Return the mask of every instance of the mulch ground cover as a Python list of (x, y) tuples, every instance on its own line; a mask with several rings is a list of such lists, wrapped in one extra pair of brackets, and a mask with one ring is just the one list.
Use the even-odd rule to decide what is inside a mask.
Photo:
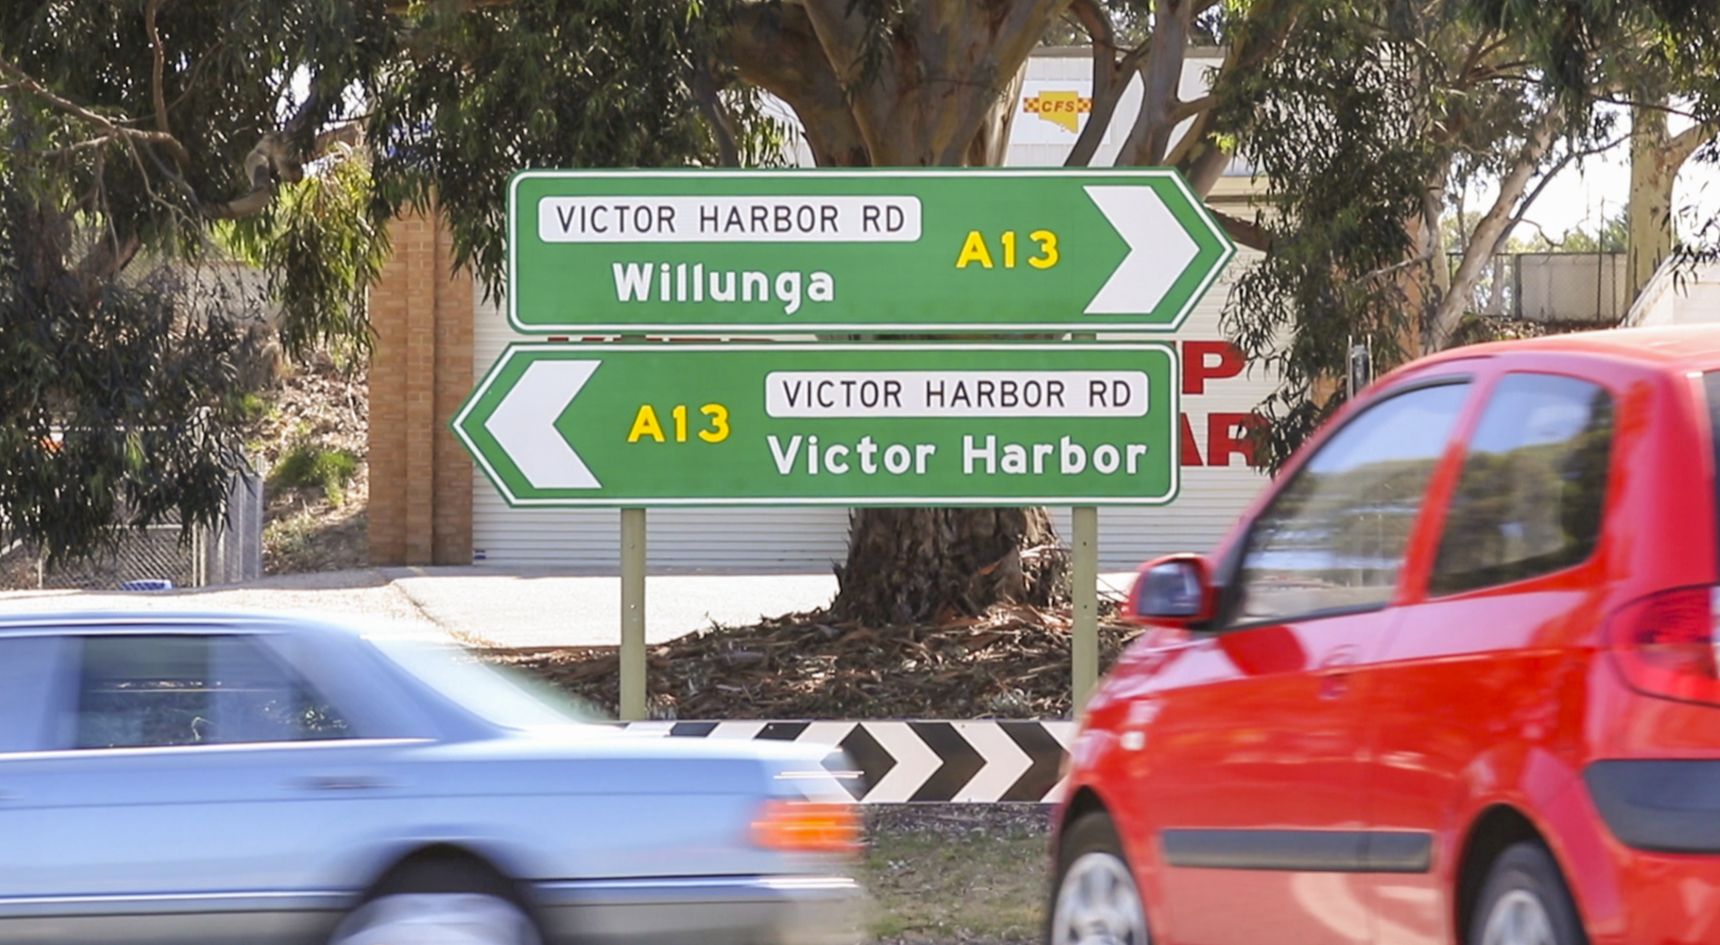
[[(1056, 718), (1070, 715), (1070, 616), (1067, 608), (1043, 609), (1021, 605), (1000, 605), (982, 616), (895, 627), (872, 627), (830, 620), (824, 610), (790, 614), (742, 627), (713, 627), (648, 649), (648, 711), (654, 719)], [(619, 656), (612, 647), (540, 650), (491, 650), (482, 658), (523, 671), (613, 715), (618, 703)], [(1140, 629), (1116, 621), (1112, 601), (1101, 601), (1100, 666), (1107, 666)]]

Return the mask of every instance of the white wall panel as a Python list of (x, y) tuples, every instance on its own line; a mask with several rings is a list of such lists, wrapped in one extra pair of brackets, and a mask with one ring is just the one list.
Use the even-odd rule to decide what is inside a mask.
[[(1209, 551), (1267, 480), (1233, 452), (1226, 465), (1215, 465), (1207, 429), (1211, 414), (1247, 414), (1271, 390), (1271, 381), (1258, 369), (1227, 377), (1207, 377), (1199, 394), (1190, 389), (1189, 373), (1202, 373), (1187, 342), (1222, 342), (1219, 320), (1230, 282), (1255, 255), (1244, 251), (1175, 336), (1184, 356), (1185, 388), (1182, 399), (1200, 466), (1185, 454), (1180, 495), (1170, 506), (1100, 510), (1100, 560), (1104, 570), (1128, 570), (1147, 558), (1176, 551)], [(844, 557), (848, 524), (847, 509), (785, 507), (771, 508), (654, 509), (648, 513), (647, 557), (652, 568), (772, 572), (822, 572)], [(564, 567), (573, 570), (614, 571), (619, 561), (619, 516), (615, 510), (509, 509), (481, 473), (474, 472), (474, 560), (495, 565)], [(475, 292), (475, 368), (481, 377), (509, 342), (520, 340), (493, 303), (483, 303), (481, 291)], [(1052, 509), (1060, 536), (1069, 536), (1069, 509)], [(1203, 359), (1208, 374), (1220, 367), (1220, 357), (1209, 350)], [(1149, 336), (1101, 335), (1102, 339), (1125, 340)]]

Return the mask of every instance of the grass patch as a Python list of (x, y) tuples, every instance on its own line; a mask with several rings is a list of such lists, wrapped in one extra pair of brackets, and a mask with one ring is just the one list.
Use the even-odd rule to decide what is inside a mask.
[(271, 401), (256, 393), (247, 392), (240, 396), (235, 404), (238, 413), (242, 421), (248, 423), (256, 423), (277, 413), (278, 409)]
[(874, 831), (859, 874), (873, 901), (867, 929), (873, 940), (1037, 942), (1043, 933), (1043, 913), (1048, 888), (1046, 835), (1040, 831), (1010, 830), (1002, 833), (954, 835), (928, 831)]
[(312, 442), (301, 441), (293, 444), (282, 454), (270, 473), (269, 479), (272, 485), (300, 488), (320, 488), (331, 505), (340, 505), (344, 494), (344, 488), (358, 471), (358, 456), (344, 449), (331, 449)]

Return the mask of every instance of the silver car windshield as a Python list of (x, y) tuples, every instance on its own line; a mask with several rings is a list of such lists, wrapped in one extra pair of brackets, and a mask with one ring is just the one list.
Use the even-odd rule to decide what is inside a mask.
[(483, 662), (479, 657), (462, 647), (399, 636), (375, 636), (367, 638), (385, 657), (412, 676), (493, 725), (518, 729), (604, 720), (602, 714), (583, 703), (525, 675)]

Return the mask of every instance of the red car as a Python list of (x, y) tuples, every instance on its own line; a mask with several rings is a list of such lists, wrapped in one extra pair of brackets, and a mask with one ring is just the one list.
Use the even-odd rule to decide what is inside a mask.
[(1050, 942), (1182, 945), (1387, 943), (1493, 945), (1720, 943), (1720, 456), (1720, 327), (1601, 332), (1461, 348), (1410, 365), (1379, 381), (1302, 449), (1210, 558), (1179, 554), (1143, 566), (1129, 605), (1146, 630), (1118, 661), (1087, 707), (1058, 821)]

